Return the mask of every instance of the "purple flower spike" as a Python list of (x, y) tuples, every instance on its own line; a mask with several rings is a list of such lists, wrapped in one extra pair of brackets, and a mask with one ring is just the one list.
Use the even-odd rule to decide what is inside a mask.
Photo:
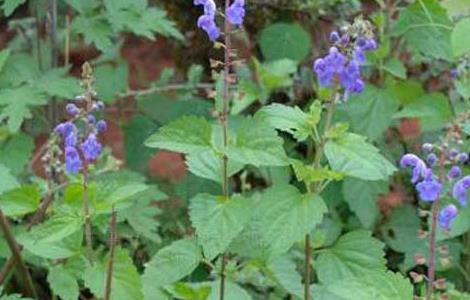
[(235, 0), (226, 11), (226, 15), (228, 19), (228, 20), (232, 25), (236, 25), (238, 26), (242, 25), (245, 17), (246, 12), (245, 11), (245, 0)]
[(85, 158), (89, 161), (92, 161), (96, 159), (100, 155), (102, 150), (102, 146), (98, 141), (95, 134), (90, 134), (87, 138), (81, 145), (81, 149)]
[(69, 146), (65, 148), (65, 155), (66, 169), (68, 173), (73, 174), (77, 174), (81, 168), (82, 167), (82, 163), (78, 152), (75, 147), (71, 147)]
[(210, 40), (213, 41), (220, 37), (220, 30), (217, 26), (215, 22), (214, 17), (209, 15), (203, 15), (201, 16), (200, 16), (197, 23), (198, 27), (204, 30), (208, 35)]
[(430, 178), (432, 179), (426, 179), (422, 181), (416, 185), (416, 188), (419, 194), (420, 199), (427, 202), (433, 202), (439, 198), (441, 194), (443, 186), (439, 181), (434, 178)]
[(466, 206), (467, 204), (467, 191), (470, 187), (470, 176), (466, 176), (455, 183), (455, 184), (452, 191), (452, 196), (459, 201), (459, 202), (462, 206)]
[(461, 176), (462, 173), (460, 167), (458, 166), (453, 166), (449, 171), (447, 175), (448, 180), (452, 180), (457, 178)]
[(400, 163), (401, 168), (412, 167), (413, 170), (411, 183), (415, 183), (421, 178), (419, 177), (424, 177), (426, 174), (427, 168), (425, 163), (417, 156), (413, 154), (406, 154), (401, 158)]
[(455, 218), (458, 214), (458, 210), (456, 206), (452, 204), (450, 204), (446, 206), (439, 212), (438, 221), (440, 227), (446, 230), (449, 230), (450, 228), (451, 223)]

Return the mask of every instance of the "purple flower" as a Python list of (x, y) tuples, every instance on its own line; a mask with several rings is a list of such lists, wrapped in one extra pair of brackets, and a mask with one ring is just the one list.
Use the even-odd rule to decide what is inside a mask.
[(453, 159), (454, 159), (458, 156), (459, 152), (457, 149), (453, 148), (449, 151), (449, 157)]
[(72, 132), (76, 132), (77, 130), (76, 126), (71, 122), (66, 122), (58, 124), (53, 131), (65, 138), (67, 136)]
[(348, 67), (344, 68), (340, 74), (340, 81), (343, 87), (349, 92), (356, 93), (361, 93), (364, 88), (364, 84), (361, 78), (359, 63), (354, 60), (351, 60), (347, 66)]
[(107, 129), (107, 124), (105, 120), (99, 120), (96, 124), (96, 128), (99, 133), (105, 132)]
[(411, 183), (415, 183), (422, 177), (424, 178), (426, 174), (427, 168), (425, 163), (419, 157), (414, 154), (406, 154), (401, 158), (400, 163), (401, 168), (412, 167), (413, 171), (412, 172), (412, 178)]
[(455, 183), (455, 184), (452, 191), (452, 196), (459, 201), (459, 202), (462, 206), (466, 206), (467, 204), (467, 191), (470, 187), (470, 176), (466, 176)]
[(459, 74), (459, 71), (458, 70), (454, 68), (455, 69), (451, 69), (450, 72), (451, 78), (455, 79), (458, 78)]
[(338, 42), (341, 38), (338, 32), (336, 31), (332, 31), (330, 34), (330, 38), (329, 36), (330, 42), (334, 43)]
[(68, 173), (73, 174), (74, 174), (78, 173), (82, 166), (82, 163), (78, 152), (75, 147), (67, 146), (65, 149), (65, 155), (66, 169)]
[(422, 151), (425, 153), (429, 153), (431, 152), (433, 148), (433, 144), (429, 143), (424, 143), (422, 146)]
[(87, 122), (90, 124), (94, 124), (96, 121), (96, 119), (94, 115), (90, 114), (87, 116)]
[(453, 166), (449, 171), (447, 175), (448, 180), (452, 180), (457, 178), (461, 176), (462, 173), (460, 167), (458, 166)]
[(80, 113), (80, 109), (74, 104), (72, 103), (70, 103), (66, 105), (66, 111), (69, 115), (74, 117), (75, 116), (79, 114)]
[[(416, 190), (418, 191), (420, 199), (427, 202), (432, 202), (438, 199), (439, 198), (442, 191), (443, 186), (439, 181), (434, 178), (431, 173), (431, 178), (426, 178), (422, 181), (416, 185)], [(428, 171), (431, 172), (430, 170)]]
[(469, 158), (469, 155), (467, 153), (463, 152), (459, 154), (458, 157), (457, 157), (460, 162), (463, 163), (467, 162)]
[(353, 53), (353, 55), (354, 61), (355, 61), (360, 65), (361, 65), (365, 64), (366, 60), (365, 52), (364, 49), (357, 47), (356, 48)]
[(81, 149), (85, 158), (89, 161), (93, 161), (94, 160), (100, 155), (102, 150), (102, 146), (98, 141), (95, 134), (90, 134), (87, 138), (81, 145)]
[(210, 40), (213, 41), (220, 37), (220, 30), (217, 26), (215, 22), (214, 16), (204, 14), (198, 18), (197, 24), (199, 28), (203, 29), (208, 35)]
[(77, 142), (77, 135), (76, 131), (71, 131), (65, 138), (65, 139), (64, 143), (66, 147), (75, 147)]
[(233, 25), (238, 25), (238, 26), (242, 25), (245, 17), (245, 1), (243, 0), (235, 0), (229, 7), (226, 12), (226, 15), (229, 22)]
[(328, 55), (323, 58), (317, 59), (314, 64), (314, 70), (317, 75), (319, 79), (320, 86), (331, 86), (334, 76), (338, 74), (343, 70), (346, 59), (344, 55), (340, 53), (336, 47), (331, 47)]
[(439, 212), (438, 218), (438, 222), (441, 228), (448, 230), (450, 229), (451, 222), (453, 221), (458, 214), (458, 210), (456, 206), (452, 204), (450, 204), (446, 206)]
[(436, 155), (437, 154), (431, 153), (427, 156), (426, 161), (427, 163), (432, 166), (436, 163), (438, 159)]

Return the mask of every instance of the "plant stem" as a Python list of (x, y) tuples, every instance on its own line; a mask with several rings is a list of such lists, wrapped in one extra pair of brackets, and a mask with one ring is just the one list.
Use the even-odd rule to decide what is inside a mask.
[(433, 292), (434, 287), (435, 275), (435, 260), (436, 240), (437, 218), (439, 210), (439, 198), (432, 204), (432, 216), (431, 231), (429, 237), (429, 253), (428, 260), (429, 258), (428, 273), (427, 275), (428, 279), (428, 286), (426, 300), (431, 300)]
[[(49, 13), (50, 15), (50, 22), (49, 26), (50, 30), (49, 35), (51, 46), (51, 68), (56, 68), (58, 65), (58, 58), (57, 35), (57, 0), (51, 0), (50, 3)], [(53, 127), (57, 122), (57, 103), (55, 98), (53, 97), (50, 104), (49, 109), (49, 120)]]
[[(336, 105), (335, 103), (336, 99), (336, 92), (337, 88), (334, 86), (332, 97), (328, 103), (327, 112), (323, 134), (320, 140), (316, 146), (313, 166), (316, 170), (321, 167), (321, 160), (323, 156), (324, 152), (324, 147), (327, 141), (326, 134), (332, 125), (333, 117)], [(311, 295), (310, 284), (311, 280), (312, 258), (313, 250), (310, 244), (310, 234), (305, 234), (304, 257), (304, 300), (311, 300)], [(316, 184), (313, 188), (306, 184), (307, 191), (312, 191), (312, 189), (314, 193), (319, 193), (322, 187), (321, 182)]]
[[(229, 110), (230, 94), (230, 85), (231, 49), (231, 26), (227, 18), (225, 18), (224, 23), (224, 77), (223, 102), (223, 109), (222, 116), (220, 117), (223, 129), (223, 138), (224, 148), (228, 147), (229, 136), (228, 121)], [(228, 157), (224, 154), (223, 161), (223, 191), (224, 197), (227, 201), (229, 198), (229, 185), (228, 162)], [(226, 275), (225, 273), (226, 257), (225, 253), (222, 254), (221, 270), (220, 293), (219, 300), (224, 300), (225, 294), (225, 285)], [(230, 5), (230, 0), (225, 0), (225, 10), (226, 12)]]
[(38, 299), (33, 283), (31, 275), (27, 267), (22, 258), (21, 254), (21, 250), (15, 239), (5, 215), (0, 208), (0, 226), (4, 234), (4, 237), (7, 243), (14, 258), (18, 264), (21, 274), (22, 274), (25, 286), (25, 293), (27, 296), (31, 296)]
[(113, 205), (112, 211), (110, 228), (109, 249), (110, 247), (109, 261), (107, 270), (107, 274), (104, 300), (109, 300), (111, 296), (112, 286), (112, 279), (114, 263), (115, 255), (115, 248), (117, 240), (117, 215)]
[(91, 217), (90, 211), (89, 196), (88, 184), (89, 176), (88, 164), (86, 160), (84, 160), (83, 177), (83, 207), (85, 222), (85, 234), (86, 248), (87, 256), (90, 262), (93, 263), (92, 230)]

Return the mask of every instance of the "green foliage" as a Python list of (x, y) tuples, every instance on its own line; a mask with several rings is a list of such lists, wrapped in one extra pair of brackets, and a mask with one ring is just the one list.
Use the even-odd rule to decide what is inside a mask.
[(5, 16), (8, 17), (15, 11), (17, 7), (26, 2), (26, 0), (2, 0), (3, 4), (2, 4), (1, 8), (3, 11)]
[(298, 24), (276, 23), (267, 27), (262, 31), (260, 39), (260, 45), (263, 56), (267, 60), (276, 60), (286, 58), (298, 61), (302, 61), (307, 56), (310, 51), (312, 42), (309, 34)]
[(395, 172), (396, 168), (386, 159), (382, 155), (378, 153), (378, 149), (365, 141), (365, 138), (355, 134), (347, 133), (343, 137), (327, 142), (325, 149), (325, 154), (333, 171), (344, 173), (349, 176), (366, 180), (385, 180)]
[(18, 188), (9, 191), (5, 193), (0, 196), (0, 207), (3, 212), (6, 216), (13, 217), (20, 217), (31, 212), (35, 211), (41, 199), (41, 196), (37, 187), (32, 185), (29, 186), (25, 185)]
[(450, 40), (452, 25), (448, 17), (445, 9), (441, 7), (440, 3), (435, 0), (417, 0), (403, 11), (394, 27), (393, 33), (403, 37), (412, 51), (417, 52), (430, 58), (452, 60), (452, 52)]
[(57, 265), (50, 268), (47, 278), (53, 292), (58, 296), (65, 300), (73, 300), (79, 298), (79, 286), (77, 281), (72, 273), (63, 265)]

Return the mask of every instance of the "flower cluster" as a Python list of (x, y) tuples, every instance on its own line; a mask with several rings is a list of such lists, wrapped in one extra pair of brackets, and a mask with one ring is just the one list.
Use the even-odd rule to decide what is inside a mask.
[[(71, 174), (76, 174), (83, 168), (83, 159), (88, 163), (94, 162), (102, 152), (102, 146), (97, 138), (97, 134), (103, 132), (107, 129), (107, 125), (106, 121), (102, 120), (97, 121), (93, 113), (103, 109), (104, 105), (102, 102), (95, 102), (80, 95), (76, 100), (85, 104), (83, 109), (73, 103), (69, 103), (66, 107), (66, 112), (72, 119), (68, 121), (61, 123), (55, 127), (54, 132), (62, 138), (65, 150), (65, 159), (66, 171)], [(79, 129), (76, 124), (80, 122), (83, 124), (83, 134), (81, 134)]]
[(314, 63), (313, 68), (318, 77), (321, 86), (332, 86), (334, 82), (339, 81), (339, 84), (345, 89), (347, 94), (352, 93), (359, 93), (363, 91), (364, 87), (364, 83), (361, 77), (361, 66), (366, 62), (365, 52), (371, 50), (376, 49), (377, 45), (373, 37), (363, 35), (356, 33), (351, 33), (346, 30), (342, 35), (335, 31), (330, 34), (330, 40), (333, 44), (329, 51), (328, 55), (322, 58), (318, 58)]
[[(221, 34), (220, 28), (216, 25), (216, 16), (217, 8), (214, 0), (194, 0), (194, 5), (199, 6), (203, 6), (204, 10), (204, 14), (199, 17), (197, 22), (197, 26), (205, 31), (208, 35), (210, 40), (213, 41), (217, 40)], [(226, 17), (229, 23), (233, 25), (240, 26), (243, 24), (246, 12), (245, 11), (245, 0), (234, 0), (234, 2), (227, 8), (226, 13)]]
[[(415, 186), (421, 200), (428, 202), (433, 202), (440, 198), (443, 192), (443, 179), (451, 183), (456, 180), (452, 190), (452, 196), (459, 201), (462, 206), (465, 206), (467, 202), (467, 191), (470, 187), (470, 175), (458, 180), (457, 179), (463, 175), (459, 164), (466, 163), (469, 159), (468, 153), (461, 153), (456, 149), (450, 149), (446, 146), (436, 149), (441, 151), (439, 160), (434, 150), (434, 145), (426, 143), (421, 147), (427, 158), (424, 160), (414, 154), (405, 154), (400, 161), (401, 168), (412, 168), (412, 176), (411, 181)], [(448, 204), (440, 210), (438, 217), (438, 222), (441, 228), (448, 230), (453, 220), (458, 214), (458, 208), (453, 204)], [(452, 164), (445, 178), (439, 178), (433, 174), (432, 167), (436, 165), (439, 161), (439, 164)]]

